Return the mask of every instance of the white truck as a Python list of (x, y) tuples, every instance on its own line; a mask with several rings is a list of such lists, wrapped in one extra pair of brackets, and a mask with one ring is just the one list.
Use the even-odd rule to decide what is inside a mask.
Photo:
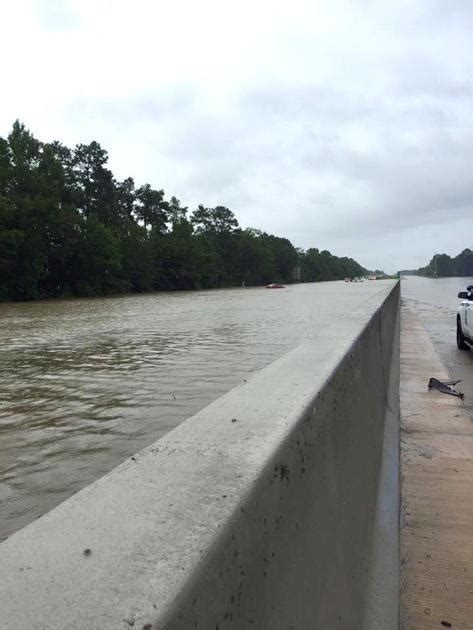
[(473, 349), (473, 285), (469, 285), (466, 292), (458, 292), (458, 298), (463, 299), (458, 308), (457, 317), (457, 331), (456, 335), (457, 341), (457, 347), (461, 350), (468, 350)]

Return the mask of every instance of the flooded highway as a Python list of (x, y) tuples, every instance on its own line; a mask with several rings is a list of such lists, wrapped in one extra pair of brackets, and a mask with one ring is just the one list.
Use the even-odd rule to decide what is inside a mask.
[(460, 301), (457, 296), (459, 291), (465, 291), (467, 285), (473, 284), (473, 278), (458, 277), (433, 279), (414, 276), (403, 276), (401, 282), (401, 292), (403, 303), (415, 312), (432, 340), (436, 349), (452, 379), (462, 379), (459, 389), (465, 394), (464, 405), (473, 418), (473, 352), (458, 351), (456, 344), (456, 316), (458, 305)]
[(386, 286), (385, 281), (367, 282), (357, 284), (338, 282), (294, 285), (277, 291), (254, 288), (153, 294), (103, 298), (0, 304), (0, 540), (47, 511), (177, 425), (261, 368), (328, 326)]

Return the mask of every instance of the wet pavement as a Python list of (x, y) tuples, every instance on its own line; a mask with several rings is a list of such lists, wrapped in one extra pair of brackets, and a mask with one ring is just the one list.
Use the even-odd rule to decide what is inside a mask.
[[(443, 355), (449, 358), (452, 368), (465, 375), (465, 392), (470, 391), (471, 383), (467, 362), (472, 353), (460, 353), (466, 357), (465, 362), (455, 361), (455, 349), (451, 350), (446, 337), (442, 342), (442, 316), (442, 309), (433, 308), (430, 316), (426, 302), (421, 306), (416, 304), (423, 315), (423, 323), (411, 308), (404, 306), (401, 312), (400, 404), (401, 408), (401, 557), (400, 630), (428, 630), (441, 627), (471, 630), (473, 615), (473, 553), (472, 536), (473, 504), (473, 419), (459, 398), (443, 394), (435, 390), (428, 391), (426, 385), (431, 374), (436, 374), (440, 380), (448, 380), (448, 375), (437, 349), (442, 346)], [(436, 334), (436, 348), (427, 333), (427, 324)]]
[[(459, 291), (464, 291), (469, 284), (473, 284), (473, 278), (465, 278), (461, 277), (432, 279), (413, 276), (403, 276), (401, 282), (402, 303), (415, 313), (432, 341), (451, 379), (462, 379), (458, 387), (465, 394), (464, 407), (473, 418), (473, 352), (457, 350), (456, 342), (456, 316), (458, 305), (460, 301), (457, 296)], [(429, 376), (438, 377), (434, 372)]]

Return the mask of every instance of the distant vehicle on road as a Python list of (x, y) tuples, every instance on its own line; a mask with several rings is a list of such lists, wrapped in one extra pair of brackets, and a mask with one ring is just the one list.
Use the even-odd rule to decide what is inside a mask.
[(275, 289), (286, 288), (284, 285), (276, 283), (271, 283), (267, 285), (264, 287), (267, 289)]
[(458, 308), (457, 317), (457, 325), (456, 336), (458, 349), (463, 350), (469, 350), (473, 348), (473, 285), (469, 285), (466, 292), (458, 292), (458, 298), (463, 299)]
[(349, 277), (345, 277), (344, 281), (347, 282), (355, 282), (355, 283), (359, 282), (363, 282), (365, 280), (361, 277), (352, 277), (354, 278)]

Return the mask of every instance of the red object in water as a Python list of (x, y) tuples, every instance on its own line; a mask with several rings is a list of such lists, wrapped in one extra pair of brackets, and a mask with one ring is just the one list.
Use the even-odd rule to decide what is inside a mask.
[(286, 288), (284, 285), (276, 283), (272, 283), (265, 286), (266, 289), (273, 289)]

